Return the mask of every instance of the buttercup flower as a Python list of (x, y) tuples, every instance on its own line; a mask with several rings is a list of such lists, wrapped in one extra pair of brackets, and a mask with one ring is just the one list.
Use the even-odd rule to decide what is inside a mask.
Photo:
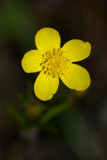
[(74, 62), (80, 61), (86, 58), (90, 55), (91, 50), (91, 46), (89, 42), (84, 42), (80, 40), (76, 39), (71, 40), (64, 44), (62, 48), (60, 47), (61, 39), (59, 34), (55, 29), (49, 28), (43, 28), (38, 31), (35, 37), (35, 41), (37, 49), (27, 52), (24, 56), (21, 63), (24, 71), (28, 73), (39, 72), (40, 70), (40, 72), (35, 82), (34, 87), (34, 91), (36, 96), (40, 99), (44, 101), (50, 100), (56, 92), (58, 88), (59, 84), (59, 77), (62, 81), (68, 88), (77, 90), (78, 91), (82, 91), (87, 89), (90, 85), (91, 80), (88, 71), (82, 67), (78, 65), (73, 63)]

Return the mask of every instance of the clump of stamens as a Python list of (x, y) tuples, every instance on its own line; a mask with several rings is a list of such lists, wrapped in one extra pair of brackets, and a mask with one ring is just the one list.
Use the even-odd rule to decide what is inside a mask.
[(52, 75), (52, 77), (55, 77), (57, 75), (63, 74), (63, 72), (67, 65), (68, 60), (65, 59), (63, 53), (64, 52), (59, 52), (59, 49), (53, 49), (53, 51), (51, 52), (46, 51), (44, 55), (43, 53), (42, 57), (44, 57), (44, 62), (40, 64), (42, 67), (42, 71), (45, 73), (43, 74), (49, 73), (47, 74)]

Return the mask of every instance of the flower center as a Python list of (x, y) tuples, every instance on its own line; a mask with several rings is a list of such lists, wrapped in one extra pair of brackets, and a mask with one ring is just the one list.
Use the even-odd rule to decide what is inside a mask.
[(54, 78), (56, 75), (60, 76), (58, 75), (63, 74), (63, 71), (67, 68), (69, 61), (68, 59), (64, 57), (63, 52), (57, 49), (54, 49), (50, 52), (44, 52), (46, 53), (41, 56), (44, 57), (44, 62), (39, 65), (42, 65), (42, 70), (45, 74), (48, 73), (48, 74), (53, 76)]

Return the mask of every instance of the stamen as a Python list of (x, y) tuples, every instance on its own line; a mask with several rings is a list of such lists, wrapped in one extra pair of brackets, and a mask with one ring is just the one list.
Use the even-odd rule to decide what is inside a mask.
[(44, 65), (42, 68), (42, 71), (45, 67)]
[(55, 55), (55, 47), (53, 50), (53, 55)]
[(48, 75), (52, 75), (49, 73), (48, 71)]
[(55, 78), (55, 74), (51, 77), (54, 78)]

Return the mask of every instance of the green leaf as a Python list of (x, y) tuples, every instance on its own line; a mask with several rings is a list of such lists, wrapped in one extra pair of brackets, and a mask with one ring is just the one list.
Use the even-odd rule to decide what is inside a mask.
[(53, 118), (57, 116), (58, 116), (63, 113), (70, 108), (70, 105), (67, 103), (63, 103), (61, 104), (56, 106), (52, 108), (48, 111), (41, 117), (40, 124), (42, 124), (46, 123), (52, 119)]
[(28, 121), (16, 108), (11, 104), (9, 104), (8, 106), (7, 104), (7, 109), (8, 111), (12, 116), (20, 125), (22, 128), (27, 129), (31, 127), (30, 123)]
[(95, 142), (94, 138), (86, 122), (86, 121), (83, 116), (76, 107), (73, 107), (71, 111), (64, 113), (66, 114), (62, 116), (60, 127), (61, 125), (61, 129), (65, 137), (71, 145), (72, 149), (77, 156), (79, 160), (93, 160), (93, 159), (97, 160), (102, 157), (102, 155), (101, 151)]

